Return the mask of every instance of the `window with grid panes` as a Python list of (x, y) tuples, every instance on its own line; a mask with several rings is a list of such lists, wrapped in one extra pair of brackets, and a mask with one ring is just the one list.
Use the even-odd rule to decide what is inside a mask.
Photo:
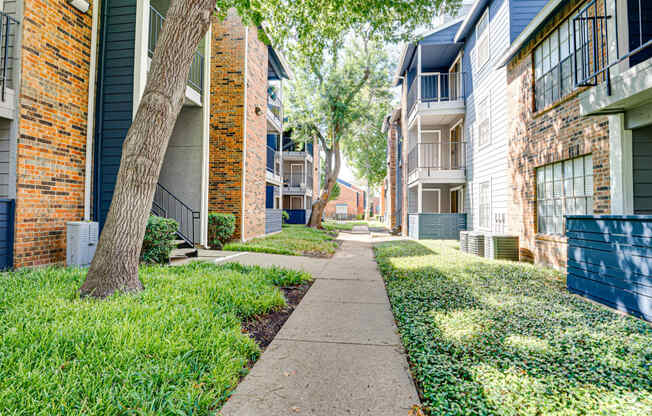
[[(535, 93), (535, 104), (536, 110), (542, 110), (575, 90), (575, 81), (573, 73), (573, 64), (576, 54), (581, 54), (589, 45), (580, 45), (574, 42), (573, 35), (573, 16), (567, 19), (552, 32), (534, 51)], [(582, 77), (581, 66), (578, 61), (578, 76)], [(574, 43), (578, 47), (574, 51)]]
[(479, 102), (478, 107), (477, 113), (478, 121), (478, 132), (477, 136), (478, 140), (478, 146), (481, 147), (489, 143), (491, 135), (490, 126), (490, 99), (487, 95), (483, 100)]
[(592, 155), (576, 158), (536, 168), (538, 234), (564, 234), (564, 215), (589, 215), (593, 213), (593, 172)]
[(480, 184), (479, 189), (479, 199), (478, 203), (479, 215), (479, 224), (480, 228), (489, 229), (490, 227), (491, 205), (491, 182), (485, 182)]
[(479, 20), (476, 26), (476, 39), (477, 61), (477, 70), (481, 70), (488, 61), (490, 56), (489, 33), (489, 9), (487, 8), (482, 16)]

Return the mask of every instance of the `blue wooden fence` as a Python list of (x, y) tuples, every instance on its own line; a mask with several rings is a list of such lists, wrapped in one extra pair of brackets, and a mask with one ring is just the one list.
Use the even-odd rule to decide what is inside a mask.
[(289, 215), (289, 219), (285, 221), (288, 224), (296, 224), (305, 225), (309, 219), (312, 210), (305, 210), (301, 209), (299, 210), (285, 210)]
[(466, 214), (449, 214), (424, 213), (420, 214), (409, 214), (408, 234), (411, 238), (418, 239), (454, 239), (459, 240), (459, 232), (467, 229), (466, 218)]
[(13, 268), (14, 229), (15, 200), (11, 199), (1, 198), (0, 201), (0, 270), (4, 270)]
[(614, 308), (652, 321), (652, 216), (568, 216), (566, 223), (566, 235), (568, 239), (567, 282), (568, 290)]

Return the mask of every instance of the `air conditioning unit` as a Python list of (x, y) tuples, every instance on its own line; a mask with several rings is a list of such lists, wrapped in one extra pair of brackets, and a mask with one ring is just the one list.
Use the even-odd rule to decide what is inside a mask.
[(485, 249), (485, 238), (484, 234), (476, 233), (469, 233), (467, 242), (468, 246), (468, 252), (477, 256), (484, 257)]
[(519, 237), (515, 236), (499, 235), (487, 235), (485, 239), (485, 257), (496, 260), (500, 260), (519, 261)]
[(89, 266), (94, 256), (98, 241), (99, 231), (99, 224), (96, 222), (67, 222), (67, 266), (85, 267)]
[(468, 238), (469, 232), (467, 231), (461, 231), (460, 234), (460, 251), (466, 253), (468, 253)]

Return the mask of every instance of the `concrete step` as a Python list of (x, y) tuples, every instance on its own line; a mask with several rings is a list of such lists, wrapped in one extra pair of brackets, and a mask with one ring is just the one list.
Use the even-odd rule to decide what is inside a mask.
[(171, 261), (176, 260), (182, 259), (186, 258), (197, 257), (198, 251), (196, 248), (178, 248), (174, 250), (173, 250), (170, 255)]

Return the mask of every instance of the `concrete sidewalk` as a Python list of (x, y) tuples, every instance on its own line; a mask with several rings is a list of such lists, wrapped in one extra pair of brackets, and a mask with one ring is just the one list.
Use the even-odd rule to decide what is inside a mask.
[(373, 259), (369, 235), (349, 235), (332, 260), (282, 256), (253, 253), (233, 258), (234, 261), (252, 265), (276, 265), (304, 270), (312, 274), (316, 281), (279, 333), (219, 413), (224, 416), (259, 416), (312, 415), (319, 416), (362, 415), (387, 416), (408, 415), (409, 411), (419, 400), (397, 332), (383, 282)]

